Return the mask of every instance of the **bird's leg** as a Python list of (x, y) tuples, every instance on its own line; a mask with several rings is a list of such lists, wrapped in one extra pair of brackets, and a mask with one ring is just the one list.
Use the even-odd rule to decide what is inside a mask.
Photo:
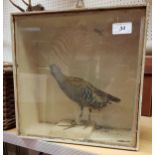
[(82, 120), (83, 112), (83, 107), (81, 105), (80, 109), (81, 107), (81, 111), (79, 116), (80, 120), (79, 121), (79, 125), (84, 125), (88, 124), (88, 121), (86, 120)]
[(72, 120), (70, 125), (64, 129), (64, 130), (72, 128), (76, 126), (78, 124), (73, 120)]
[(85, 126), (84, 128), (88, 127), (90, 125), (91, 121), (91, 114), (92, 110), (93, 109), (89, 108), (88, 120), (87, 121), (83, 121)]
[(83, 106), (81, 106), (80, 109), (80, 116), (79, 114), (80, 121), (83, 115)]
[(89, 108), (89, 112), (88, 119), (88, 123), (92, 122), (91, 121), (91, 114), (92, 110), (93, 109)]

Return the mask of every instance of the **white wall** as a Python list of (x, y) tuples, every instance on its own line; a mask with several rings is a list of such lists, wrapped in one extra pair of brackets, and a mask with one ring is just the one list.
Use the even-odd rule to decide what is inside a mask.
[[(12, 54), (11, 43), (11, 33), (10, 28), (11, 30), (10, 21), (10, 13), (15, 12), (20, 12), (10, 4), (9, 0), (3, 0), (3, 14), (4, 18), (3, 25), (4, 29), (3, 27), (3, 57), (4, 61), (8, 61), (11, 62), (12, 60)], [(84, 0), (85, 4), (86, 7), (90, 8), (97, 7), (116, 6), (121, 5), (125, 6), (132, 5), (137, 5), (146, 4), (146, 0)], [(34, 4), (41, 3), (44, 7), (45, 5), (46, 10), (55, 10), (70, 9), (75, 7), (76, 1), (77, 0), (32, 0), (32, 4)], [(148, 40), (147, 45), (150, 49), (151, 45), (152, 35), (152, 15), (150, 10), (150, 17), (147, 36), (148, 36)], [(25, 8), (25, 5), (20, 1), (22, 0), (13, 0), (22, 7)]]

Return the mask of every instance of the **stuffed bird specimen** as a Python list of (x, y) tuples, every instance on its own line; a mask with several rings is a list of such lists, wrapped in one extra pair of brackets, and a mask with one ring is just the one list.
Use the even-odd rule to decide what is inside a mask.
[(57, 82), (62, 91), (73, 101), (77, 103), (80, 107), (81, 110), (80, 115), (79, 117), (81, 118), (83, 114), (83, 109), (84, 107), (88, 107), (89, 108), (89, 112), (88, 121), (89, 123), (91, 120), (91, 113), (92, 109), (96, 109), (99, 110), (104, 107), (108, 104), (110, 104), (113, 102), (120, 102), (120, 99), (109, 94), (95, 87), (90, 83), (81, 78), (64, 75), (60, 68), (57, 65), (53, 64), (51, 65), (50, 66), (50, 71), (53, 76)]

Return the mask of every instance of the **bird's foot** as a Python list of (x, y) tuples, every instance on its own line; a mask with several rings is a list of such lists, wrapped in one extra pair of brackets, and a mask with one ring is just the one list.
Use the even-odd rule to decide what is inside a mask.
[(78, 124), (76, 122), (75, 120), (63, 120), (61, 121), (56, 125), (59, 126), (64, 127), (66, 129), (73, 127)]
[(75, 120), (73, 120), (69, 123), (71, 124), (65, 128), (65, 130), (68, 129), (75, 127), (77, 124)]
[(95, 127), (96, 130), (99, 130), (103, 128), (103, 126), (99, 125), (96, 124)]
[(88, 120), (81, 120), (80, 123), (80, 125), (83, 125), (85, 129), (86, 128), (90, 126), (94, 126), (95, 124), (95, 123)]

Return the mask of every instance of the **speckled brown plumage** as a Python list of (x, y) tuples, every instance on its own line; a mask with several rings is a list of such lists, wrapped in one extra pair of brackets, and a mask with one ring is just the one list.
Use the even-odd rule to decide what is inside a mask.
[(120, 99), (109, 94), (93, 86), (92, 84), (85, 80), (81, 78), (68, 76), (64, 75), (61, 70), (57, 65), (53, 64), (54, 65), (50, 65), (50, 71), (53, 76), (56, 80), (62, 90), (68, 97), (79, 105), (81, 109), (80, 117), (82, 117), (83, 109), (84, 107), (88, 107), (89, 109), (89, 122), (90, 120), (90, 114), (92, 110), (93, 109), (97, 109), (99, 110), (104, 107), (109, 103), (109, 104), (113, 102), (120, 102)]

